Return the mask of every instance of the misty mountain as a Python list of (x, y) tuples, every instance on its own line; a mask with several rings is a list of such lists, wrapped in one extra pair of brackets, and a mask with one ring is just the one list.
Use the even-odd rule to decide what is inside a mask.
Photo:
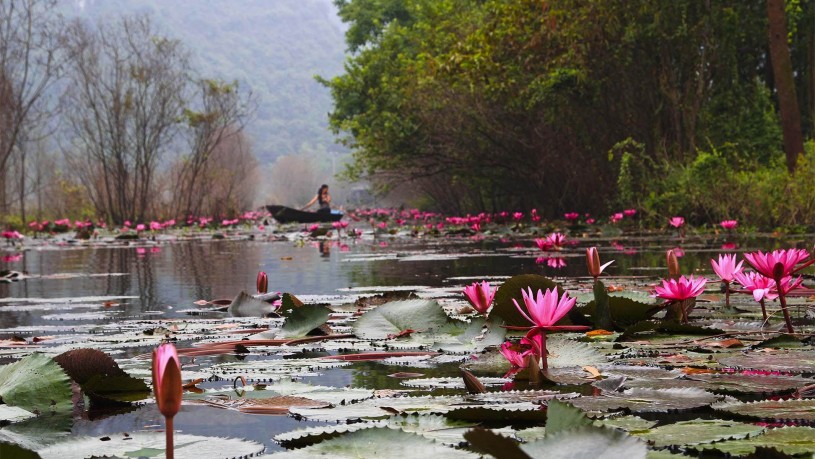
[(252, 141), (254, 152), (261, 164), (269, 164), (279, 156), (301, 152), (340, 151), (327, 127), (327, 114), (331, 109), (330, 92), (315, 81), (314, 76), (332, 77), (342, 72), (344, 57), (344, 26), (339, 19), (331, 0), (171, 0), (65, 0), (69, 15), (74, 14), (93, 20), (112, 18), (122, 14), (149, 13), (168, 37), (180, 39), (192, 52), (193, 64), (203, 77), (232, 81), (237, 80), (242, 90), (250, 90), (256, 99), (257, 111), (245, 130)]

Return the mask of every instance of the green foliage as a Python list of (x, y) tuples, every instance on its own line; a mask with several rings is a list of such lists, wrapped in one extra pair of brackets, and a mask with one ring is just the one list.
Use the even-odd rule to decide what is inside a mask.
[(796, 175), (790, 176), (787, 172), (782, 154), (778, 151), (767, 165), (748, 159), (732, 148), (698, 152), (694, 158), (686, 163), (674, 163), (664, 162), (650, 172), (640, 192), (644, 199), (641, 205), (646, 218), (650, 218), (653, 224), (662, 225), (670, 215), (683, 215), (691, 224), (714, 223), (727, 219), (736, 219), (744, 226), (766, 229), (781, 227), (802, 227), (811, 230), (815, 216), (815, 144), (811, 140), (806, 146), (807, 153), (799, 157)]

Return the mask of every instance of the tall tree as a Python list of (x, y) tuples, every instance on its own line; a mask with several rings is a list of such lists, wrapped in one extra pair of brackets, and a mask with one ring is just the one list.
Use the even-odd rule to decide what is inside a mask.
[(197, 82), (197, 102), (195, 110), (188, 108), (184, 110), (184, 118), (188, 126), (189, 153), (181, 158), (178, 175), (174, 180), (175, 185), (174, 189), (175, 215), (185, 217), (191, 215), (201, 215), (203, 204), (210, 198), (210, 194), (214, 191), (210, 184), (201, 179), (208, 175), (213, 163), (213, 153), (225, 144), (236, 146), (245, 145), (244, 141), (227, 143), (231, 138), (241, 133), (252, 110), (251, 94), (240, 94), (237, 82), (229, 83), (208, 79), (202, 79)]
[(60, 52), (61, 21), (54, 12), (55, 0), (0, 0), (0, 214), (5, 214), (9, 209), (8, 191), (10, 184), (7, 177), (13, 155), (22, 155), (22, 143), (28, 140), (35, 140), (31, 134), (36, 128), (44, 132), (51, 115), (49, 89), (59, 78), (63, 56)]
[(188, 53), (181, 43), (161, 36), (147, 15), (124, 17), (112, 23), (101, 22), (95, 27), (77, 20), (69, 28), (68, 42), (71, 57), (70, 83), (63, 99), (67, 106), (66, 113), (71, 139), (67, 155), (75, 171), (80, 175), (97, 210), (110, 221), (120, 223), (125, 220), (143, 220), (152, 212), (156, 197), (154, 183), (157, 167), (167, 154), (177, 133), (184, 105), (188, 78)]
[(788, 31), (784, 0), (767, 0), (767, 9), (769, 40), (769, 47), (775, 86), (778, 98), (778, 102), (783, 134), (787, 168), (790, 173), (794, 173), (798, 156), (804, 152), (801, 119), (793, 74), (793, 69), (788, 42)]

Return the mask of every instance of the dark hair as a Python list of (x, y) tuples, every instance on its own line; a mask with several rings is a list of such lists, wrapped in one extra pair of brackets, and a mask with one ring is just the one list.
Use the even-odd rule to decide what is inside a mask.
[(325, 189), (327, 192), (328, 188), (328, 185), (326, 184), (322, 184), (324, 185), (321, 185), (317, 192), (318, 200), (319, 204), (323, 204), (324, 201), (322, 195), (322, 193)]

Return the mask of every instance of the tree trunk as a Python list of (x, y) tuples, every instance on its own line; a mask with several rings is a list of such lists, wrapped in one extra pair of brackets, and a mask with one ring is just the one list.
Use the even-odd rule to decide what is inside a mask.
[(770, 56), (778, 99), (779, 109), (782, 126), (787, 168), (790, 174), (794, 173), (798, 155), (803, 153), (803, 137), (801, 127), (801, 118), (796, 95), (789, 47), (787, 42), (788, 32), (786, 23), (785, 6), (785, 0), (767, 0), (769, 42)]

